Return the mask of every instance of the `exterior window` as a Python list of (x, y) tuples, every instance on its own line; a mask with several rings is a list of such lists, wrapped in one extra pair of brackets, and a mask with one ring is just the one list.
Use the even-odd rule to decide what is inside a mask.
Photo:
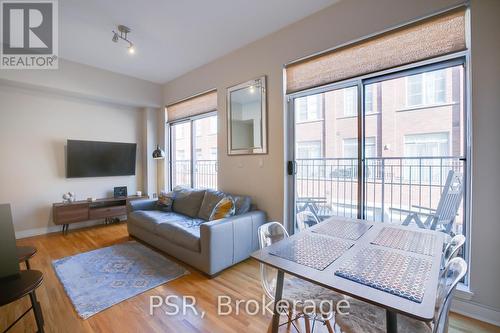
[(186, 158), (185, 150), (180, 149), (176, 151), (176, 156), (178, 160), (185, 160)]
[(344, 96), (344, 116), (357, 116), (357, 87), (352, 87), (344, 89), (343, 88)]
[[(358, 138), (349, 138), (343, 140), (343, 158), (357, 158), (358, 154)], [(365, 157), (372, 158), (376, 156), (376, 137), (365, 137)]]
[(218, 127), (217, 124), (217, 117), (210, 117), (209, 120), (209, 134), (214, 135), (212, 134), (217, 134)]
[(364, 94), (365, 104), (365, 114), (368, 114), (376, 112), (375, 111), (373, 107), (374, 91), (374, 84), (370, 84), (365, 86)]
[(203, 156), (202, 149), (198, 148), (196, 150), (196, 159), (198, 160), (202, 160), (203, 158)]
[(405, 135), (404, 140), (404, 149), (405, 157), (435, 157), (448, 156), (450, 155), (449, 144), (449, 137), (448, 133), (430, 133), (426, 134), (421, 134)]
[(321, 141), (305, 141), (301, 142), (297, 142), (297, 158), (300, 159), (308, 159), (321, 158), (322, 153), (321, 152)]
[(298, 98), (295, 101), (295, 105), (296, 117), (298, 122), (302, 122), (313, 121), (322, 119), (322, 95), (320, 94), (319, 94)]
[(445, 69), (414, 75), (408, 76), (406, 84), (407, 86), (407, 106), (415, 106), (426, 105), (441, 104), (446, 102), (446, 70)]
[(211, 147), (210, 150), (210, 160), (217, 160), (217, 148), (215, 147)]

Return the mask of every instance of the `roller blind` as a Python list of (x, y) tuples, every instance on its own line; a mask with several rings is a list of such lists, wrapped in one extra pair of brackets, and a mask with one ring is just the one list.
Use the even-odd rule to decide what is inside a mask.
[(286, 69), (287, 93), (290, 93), (335, 82), (362, 75), (387, 69), (455, 52), (466, 50), (465, 23), (465, 7), (438, 15), (400, 28), (392, 30), (365, 40), (352, 44), (288, 65)]
[(213, 90), (181, 101), (167, 106), (167, 112), (168, 122), (172, 121), (193, 116), (217, 110), (217, 91)]

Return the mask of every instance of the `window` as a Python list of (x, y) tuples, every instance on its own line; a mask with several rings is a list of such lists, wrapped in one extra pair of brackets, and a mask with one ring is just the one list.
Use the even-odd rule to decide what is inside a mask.
[(407, 106), (415, 106), (426, 105), (441, 104), (446, 102), (446, 69), (439, 70), (408, 76), (406, 86), (407, 86), (406, 99)]
[(201, 160), (203, 159), (203, 155), (202, 150), (201, 148), (197, 148), (196, 151), (196, 160)]
[(191, 157), (188, 153), (191, 148), (191, 139), (190, 135), (191, 131), (191, 122), (181, 122), (183, 123), (174, 124), (170, 126), (171, 142), (171, 147), (170, 151), (172, 152), (170, 165), (171, 181), (172, 187), (179, 186), (190, 186), (191, 182)]
[(301, 142), (297, 142), (297, 158), (300, 159), (310, 159), (321, 158), (322, 153), (321, 152), (321, 141), (305, 141)]
[(343, 90), (344, 94), (344, 116), (357, 116), (358, 113), (357, 108), (357, 87), (351, 87)]
[(217, 124), (217, 117), (209, 117), (209, 133), (210, 135), (217, 134), (218, 127)]
[(210, 160), (217, 160), (217, 147), (211, 147), (210, 150)]
[[(358, 154), (358, 138), (349, 138), (343, 140), (343, 158), (357, 158)], [(370, 158), (376, 157), (376, 137), (365, 137), (365, 157)]]
[(374, 103), (373, 104), (374, 94), (374, 84), (370, 84), (372, 85), (366, 85), (365, 88), (364, 92), (365, 106), (364, 104), (365, 110), (365, 114), (368, 114), (376, 112), (373, 107)]
[(404, 135), (404, 151), (405, 157), (441, 157), (450, 155), (449, 144), (449, 137), (448, 133), (429, 133), (425, 134), (420, 134)]
[(315, 94), (317, 95), (306, 96), (301, 98), (297, 98), (295, 102), (295, 106), (296, 116), (298, 122), (302, 122), (313, 121), (322, 119), (323, 110), (322, 109), (323, 105), (322, 100), (322, 94)]
[(442, 133), (433, 133), (404, 135), (404, 153), (406, 158), (403, 174), (405, 181), (411, 182), (439, 183), (447, 174), (447, 169), (440, 166), (441, 163), (449, 163), (446, 157), (450, 156), (449, 145), (449, 134), (444, 132)]
[[(170, 124), (171, 146), (172, 154), (170, 164), (170, 170), (171, 188), (180, 185), (198, 188), (217, 188), (217, 115), (212, 114), (207, 116), (190, 118), (179, 123)], [(192, 131), (194, 131), (193, 140), (191, 138)]]

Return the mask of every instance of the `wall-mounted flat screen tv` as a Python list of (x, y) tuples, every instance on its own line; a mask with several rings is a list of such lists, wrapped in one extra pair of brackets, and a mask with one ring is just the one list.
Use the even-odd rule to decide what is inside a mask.
[(105, 142), (91, 141), (67, 140), (67, 170), (66, 174), (67, 178), (96, 177), (135, 175), (136, 167), (136, 143), (125, 143)]

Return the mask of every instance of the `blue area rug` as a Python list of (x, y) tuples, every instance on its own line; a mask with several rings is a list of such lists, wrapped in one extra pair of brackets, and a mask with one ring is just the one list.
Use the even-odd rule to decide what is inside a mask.
[(55, 260), (52, 264), (66, 292), (80, 317), (86, 319), (95, 314), (118, 303), (155, 287), (189, 273), (184, 268), (141, 244), (133, 241)]

